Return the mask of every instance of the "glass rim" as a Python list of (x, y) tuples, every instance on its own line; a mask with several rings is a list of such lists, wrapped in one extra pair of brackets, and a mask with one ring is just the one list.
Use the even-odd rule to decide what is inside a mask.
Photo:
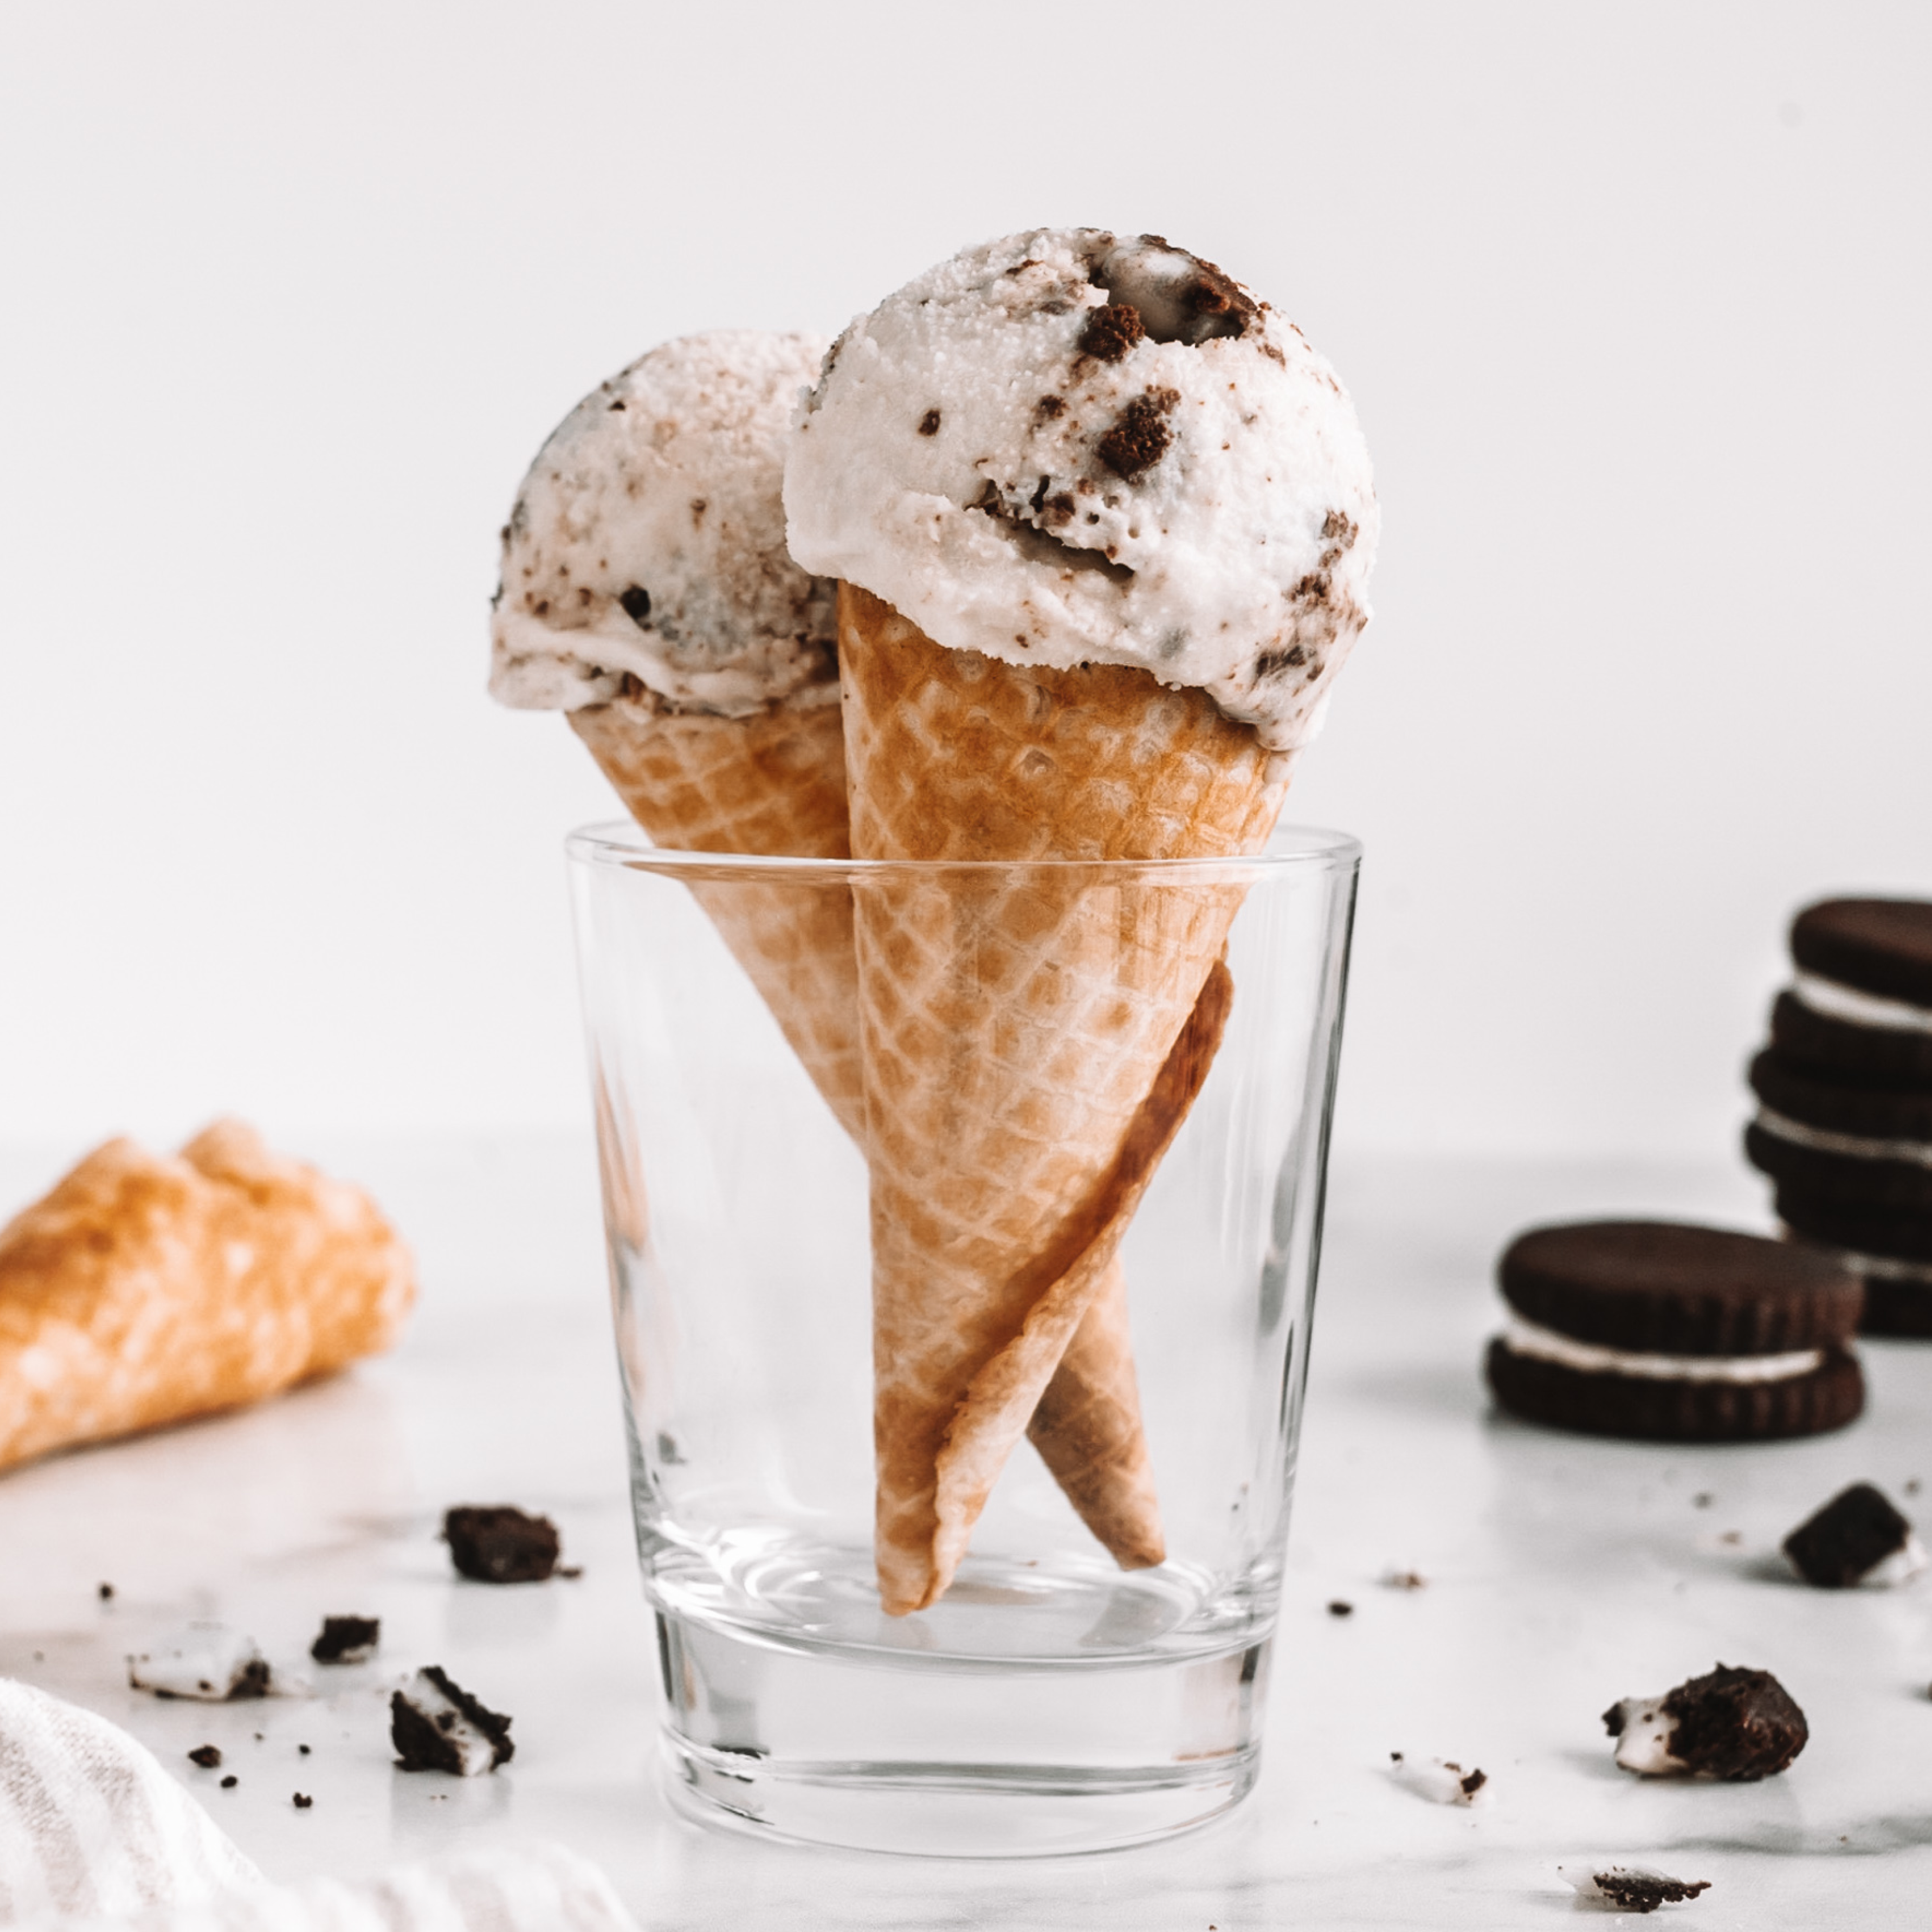
[(1063, 878), (1076, 874), (1095, 875), (1095, 883), (1162, 880), (1174, 883), (1252, 882), (1299, 873), (1328, 874), (1355, 869), (1360, 862), (1362, 842), (1353, 836), (1328, 828), (1288, 824), (1277, 826), (1263, 851), (1256, 854), (1156, 859), (898, 860), (865, 860), (723, 854), (656, 846), (632, 820), (614, 818), (579, 826), (566, 836), (565, 850), (569, 862), (586, 870), (636, 872), (721, 883), (730, 879), (794, 884), (872, 882), (1030, 872)]

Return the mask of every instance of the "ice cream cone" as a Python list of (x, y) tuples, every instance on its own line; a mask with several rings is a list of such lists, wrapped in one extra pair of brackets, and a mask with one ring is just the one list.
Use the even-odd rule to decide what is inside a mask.
[(110, 1438), (247, 1403), (388, 1346), (415, 1294), (414, 1273), (406, 1251), (368, 1198), (356, 1189), (272, 1154), (249, 1127), (224, 1120), (206, 1130), (175, 1157), (152, 1157), (126, 1139), (106, 1143), (0, 1232), (0, 1468), (59, 1448)]
[[(1100, 888), (1077, 866), (1058, 879), (992, 867), (945, 878), (868, 886), (855, 897), (855, 932), (872, 1180), (878, 1561), (883, 1600), (896, 1613), (929, 1605), (949, 1583), (991, 1486), (1107, 1280), (1121, 1232), (1202, 1078), (1220, 1034), (1214, 1000), (1201, 999), (1239, 901), (1231, 887), (1162, 880)], [(1038, 670), (938, 646), (881, 600), (849, 584), (840, 591), (840, 650), (853, 849), (857, 857), (986, 860), (1160, 859), (1240, 855), (1263, 843), (1280, 809), (1284, 774), (1256, 737), (1197, 690), (1166, 691), (1148, 672), (1120, 665)], [(1052, 1402), (1045, 1426), (1093, 1409)], [(1119, 1388), (1118, 1353), (1102, 1380)]]
[[(659, 845), (684, 850), (833, 859), (850, 856), (842, 730), (835, 687), (818, 686), (798, 698), (741, 718), (674, 710), (646, 692), (568, 714), (571, 723), (635, 819)], [(694, 884), (693, 892), (749, 976), (841, 1126), (862, 1145), (865, 1117), (858, 1040), (850, 896), (844, 889), (740, 884), (725, 889)]]
[[(678, 849), (823, 857), (848, 856), (848, 814), (842, 734), (838, 707), (820, 703), (735, 719), (674, 712), (646, 693), (569, 714), (572, 724), (634, 818), (658, 844)], [(1106, 1257), (1091, 1320), (1083, 1321), (1028, 1433), (1090, 1529), (1125, 1568), (1160, 1562), (1165, 1550), (1139, 1413), (1127, 1324), (1125, 1278), (1112, 1251)], [(743, 886), (710, 892), (701, 884), (694, 889), (841, 1124), (862, 1147), (865, 1124), (858, 1030), (857, 983), (850, 897), (846, 893)]]

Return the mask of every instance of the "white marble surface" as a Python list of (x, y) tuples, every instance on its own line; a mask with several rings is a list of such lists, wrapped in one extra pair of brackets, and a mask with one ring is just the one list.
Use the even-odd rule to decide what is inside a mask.
[[(1337, 1177), (1264, 1772), (1256, 1796), (1229, 1820), (1161, 1847), (1086, 1859), (971, 1865), (824, 1853), (704, 1832), (672, 1815), (655, 1782), (652, 1650), (632, 1554), (588, 1147), (501, 1142), (309, 1150), (367, 1180), (406, 1226), (424, 1267), (424, 1305), (398, 1354), (250, 1414), (56, 1460), (0, 1480), (0, 1668), (107, 1713), (148, 1742), (273, 1876), (366, 1872), (482, 1832), (557, 1837), (603, 1862), (646, 1928), (983, 1928), (1529, 1927), (1568, 1922), (1576, 1908), (1556, 1867), (1588, 1858), (1649, 1862), (1714, 1888), (1687, 1911), (1706, 1928), (1923, 1925), (1932, 1876), (1932, 1583), (1892, 1593), (1810, 1592), (1774, 1556), (1783, 1533), (1845, 1481), (1868, 1477), (1899, 1498), (1932, 1464), (1932, 1347), (1871, 1346), (1872, 1412), (1841, 1436), (1790, 1446), (1690, 1453), (1542, 1435), (1490, 1414), (1476, 1370), (1495, 1314), (1487, 1271), (1502, 1240), (1526, 1220), (1603, 1209), (1758, 1216), (1757, 1191), (1742, 1172), (1345, 1167)], [(1774, 1669), (1808, 1711), (1814, 1741), (1788, 1774), (1755, 1786), (1641, 1783), (1614, 1770), (1598, 1714), (1623, 1694), (1659, 1690), (1718, 1661)], [(326, 1697), (215, 1708), (158, 1702), (126, 1688), (122, 1657), (194, 1616), (241, 1624), (278, 1656), (298, 1655), (326, 1612), (381, 1615), (381, 1665), (321, 1678)], [(469, 1783), (392, 1772), (382, 1708), (390, 1674), (430, 1660), (515, 1718), (518, 1756), (506, 1773)], [(556, 1516), (582, 1580), (506, 1591), (454, 1580), (434, 1532), (445, 1504), (512, 1499)], [(1388, 1774), (1392, 1750), (1479, 1764), (1492, 1784), (1474, 1810), (1432, 1806)], [(0, 1160), (0, 1210), (52, 1178), (55, 1157)], [(183, 1754), (217, 1742), (241, 1782), (225, 1792)], [(1420, 1570), (1428, 1587), (1402, 1592), (1378, 1581), (1391, 1567)]]

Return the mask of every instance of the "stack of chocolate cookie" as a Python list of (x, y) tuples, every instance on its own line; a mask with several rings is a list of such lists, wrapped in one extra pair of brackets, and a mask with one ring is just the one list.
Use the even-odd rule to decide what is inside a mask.
[(1771, 1044), (1752, 1061), (1749, 1078), (1760, 1106), (1744, 1137), (1748, 1158), (1774, 1181), (1776, 1211), (1793, 1236), (1832, 1251), (1866, 1282), (1865, 1333), (1932, 1337), (1932, 902), (1844, 898), (1817, 903), (1798, 914), (1790, 933), (1796, 976), (1774, 1005)]

